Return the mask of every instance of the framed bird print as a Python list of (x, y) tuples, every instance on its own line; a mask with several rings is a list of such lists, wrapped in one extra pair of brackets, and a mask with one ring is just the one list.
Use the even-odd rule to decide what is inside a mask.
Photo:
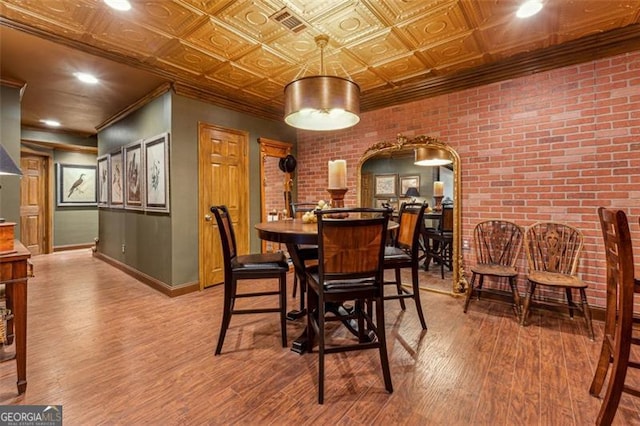
[(169, 212), (169, 133), (164, 133), (144, 141), (145, 182), (145, 210), (150, 211)]
[(57, 206), (97, 206), (97, 192), (96, 165), (76, 165), (56, 163), (57, 173)]
[(117, 151), (110, 154), (110, 188), (109, 192), (110, 196), (109, 204), (111, 208), (120, 208), (124, 207), (124, 182), (123, 155), (122, 149), (118, 149)]
[(108, 207), (109, 203), (109, 186), (110, 181), (109, 170), (109, 155), (104, 155), (97, 158), (97, 201), (98, 207)]
[(144, 177), (143, 170), (143, 161), (142, 140), (124, 146), (124, 205), (126, 209), (130, 209), (139, 210), (143, 209), (143, 181)]

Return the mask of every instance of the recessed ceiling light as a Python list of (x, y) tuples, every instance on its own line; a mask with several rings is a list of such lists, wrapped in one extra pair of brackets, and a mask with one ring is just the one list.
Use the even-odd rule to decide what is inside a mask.
[(95, 84), (98, 83), (98, 79), (94, 76), (90, 74), (81, 72), (77, 72), (73, 75), (81, 81), (85, 83), (91, 84)]
[(116, 10), (123, 11), (127, 11), (131, 9), (131, 5), (129, 1), (127, 0), (104, 0), (107, 5), (112, 8)]
[(40, 122), (48, 126), (53, 127), (58, 127), (61, 125), (59, 121), (46, 119), (44, 120), (40, 120)]
[(530, 17), (536, 14), (541, 10), (543, 6), (541, 0), (528, 0), (521, 5), (517, 12), (516, 16), (520, 18), (525, 18)]

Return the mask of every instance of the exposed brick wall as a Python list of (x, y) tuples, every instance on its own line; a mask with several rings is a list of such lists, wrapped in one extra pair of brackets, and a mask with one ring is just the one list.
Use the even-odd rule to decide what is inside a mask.
[[(463, 238), (472, 241), (472, 230), (477, 221), (493, 218), (509, 219), (523, 226), (542, 220), (561, 221), (577, 227), (585, 234), (585, 246), (579, 270), (582, 278), (589, 284), (589, 301), (594, 306), (604, 306), (605, 290), (605, 268), (600, 229), (596, 210), (599, 205), (624, 209), (629, 216), (632, 234), (636, 247), (636, 264), (640, 265), (640, 111), (640, 51), (614, 57), (502, 82), (362, 114), (361, 122), (352, 129), (336, 132), (298, 132), (298, 186), (299, 199), (327, 199), (327, 160), (341, 158), (347, 160), (348, 187), (355, 188), (346, 194), (345, 205), (355, 205), (357, 168), (361, 156), (372, 143), (393, 140), (399, 132), (408, 137), (424, 134), (438, 137), (456, 150), (461, 159)], [(474, 263), (473, 251), (463, 251), (465, 266)], [(525, 271), (523, 252), (520, 271)]]

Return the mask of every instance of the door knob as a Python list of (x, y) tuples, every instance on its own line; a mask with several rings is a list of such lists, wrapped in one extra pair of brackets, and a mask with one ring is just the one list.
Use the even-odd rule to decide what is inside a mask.
[(205, 220), (207, 221), (211, 221), (212, 219), (211, 215), (207, 214), (205, 216)]

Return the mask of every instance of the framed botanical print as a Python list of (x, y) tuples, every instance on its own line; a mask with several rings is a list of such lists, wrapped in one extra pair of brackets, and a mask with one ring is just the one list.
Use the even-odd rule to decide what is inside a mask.
[(144, 141), (145, 181), (145, 209), (151, 211), (169, 212), (169, 134), (165, 133)]
[(375, 175), (375, 196), (378, 197), (392, 196), (396, 196), (397, 190), (397, 174), (382, 174), (380, 175)]
[(402, 196), (406, 195), (409, 188), (416, 188), (419, 192), (420, 186), (420, 178), (419, 174), (414, 176), (400, 176), (400, 195)]
[(139, 210), (143, 209), (143, 182), (144, 178), (143, 167), (143, 158), (142, 141), (136, 141), (124, 147), (124, 205), (126, 209), (130, 209)]
[(57, 171), (57, 206), (97, 206), (96, 165), (76, 165), (56, 163)]
[(109, 201), (109, 185), (110, 181), (109, 170), (109, 162), (110, 158), (109, 155), (104, 155), (97, 158), (97, 201), (98, 207), (108, 207)]
[(110, 154), (110, 201), (109, 205), (113, 208), (122, 208), (124, 205), (124, 184), (123, 151), (120, 149)]

